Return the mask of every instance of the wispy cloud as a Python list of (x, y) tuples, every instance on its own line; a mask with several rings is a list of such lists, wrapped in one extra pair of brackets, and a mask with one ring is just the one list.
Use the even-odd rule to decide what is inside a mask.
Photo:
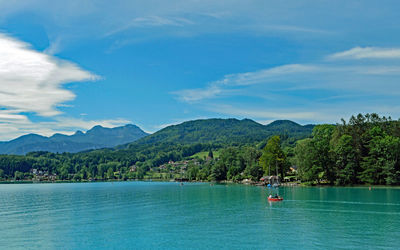
[(223, 91), (220, 87), (216, 86), (210, 86), (203, 89), (187, 89), (179, 91), (173, 92), (171, 93), (175, 95), (179, 98), (179, 99), (185, 102), (190, 102), (188, 103), (195, 102), (201, 100), (215, 97)]
[[(143, 36), (154, 39), (164, 36), (182, 37), (182, 33), (189, 33), (194, 36), (200, 34), (243, 33), (257, 35), (282, 34), (286, 37), (302, 34), (310, 35), (331, 33), (312, 20), (319, 18), (309, 14), (320, 12), (314, 10), (314, 4), (309, 3), (301, 4), (291, 3), (297, 7), (287, 8), (287, 4), (271, 0), (259, 0), (252, 2), (223, 0), (217, 1), (205, 0), (201, 1), (193, 0), (182, 1), (178, 0), (165, 1), (159, 0), (145, 2), (141, 1), (117, 1), (112, 4), (105, 0), (70, 0), (65, 2), (42, 0), (27, 0), (25, 1), (0, 1), (0, 22), (10, 17), (28, 11), (36, 15), (46, 22), (45, 27), (51, 37), (63, 37), (61, 43), (65, 46), (73, 40), (78, 39), (95, 39), (108, 38), (113, 35), (123, 33), (124, 39), (131, 40)], [(134, 29), (140, 29), (141, 35), (133, 31), (130, 35), (123, 32)], [(305, 13), (306, 18), (297, 16), (299, 11)], [(51, 47), (50, 51), (59, 49)], [(154, 34), (161, 34), (155, 37)], [(329, 14), (333, 12), (329, 9)]]
[(349, 50), (341, 52), (336, 53), (328, 56), (327, 58), (331, 60), (335, 60), (340, 59), (347, 60), (370, 59), (400, 59), (400, 48), (389, 48), (369, 47), (356, 47)]
[[(289, 64), (260, 70), (252, 72), (239, 73), (226, 75), (221, 79), (207, 84), (204, 88), (187, 89), (171, 92), (180, 100), (186, 102), (198, 102), (202, 100), (229, 96), (230, 95), (251, 95), (251, 91), (242, 91), (256, 85), (261, 85), (265, 86), (264, 91), (291, 91), (309, 89), (348, 90), (366, 93), (382, 93), (390, 95), (398, 95), (400, 92), (400, 86), (397, 86), (397, 80), (400, 73), (400, 64), (396, 62), (389, 64), (376, 63), (374, 64), (364, 64), (360, 63), (343, 65), (343, 64), (328, 63), (322, 61), (312, 64)], [(383, 58), (386, 54), (386, 50), (382, 50), (379, 58)], [(340, 55), (345, 54), (348, 52), (340, 52), (334, 55)], [(259, 96), (259, 92), (254, 92), (254, 96)]]
[[(331, 122), (358, 112), (381, 112), (387, 116), (388, 109), (392, 115), (400, 114), (396, 109), (397, 100), (400, 95), (400, 87), (398, 80), (400, 73), (400, 60), (387, 60), (382, 63), (382, 59), (389, 58), (396, 59), (396, 49), (380, 49), (357, 52), (352, 50), (336, 53), (337, 57), (350, 58), (356, 56), (373, 59), (366, 63), (356, 60), (351, 60), (344, 64), (335, 60), (326, 61), (324, 58), (308, 64), (291, 64), (274, 67), (251, 72), (231, 74), (225, 75), (222, 79), (206, 84), (204, 88), (186, 89), (172, 93), (181, 101), (194, 104), (215, 113), (240, 117), (253, 118), (260, 121), (279, 119), (291, 119), (299, 121), (312, 121)], [(275, 98), (264, 98), (269, 95)]]
[(56, 39), (52, 40), (50, 40), (50, 44), (49, 47), (43, 52), (51, 56), (53, 56), (59, 52), (60, 52), (62, 47), (61, 44), (62, 40), (61, 37), (57, 37)]
[(264, 83), (262, 82), (277, 80), (279, 77), (296, 74), (300, 74), (321, 71), (321, 67), (316, 66), (312, 65), (292, 64), (285, 65), (252, 72), (225, 75), (223, 79), (215, 82), (213, 84), (223, 85), (238, 86), (250, 85)]
[(255, 25), (251, 28), (260, 31), (273, 31), (291, 33), (301, 33), (310, 35), (311, 34), (330, 34), (333, 32), (329, 31), (315, 28), (303, 27), (304, 26), (287, 25), (281, 24), (278, 24), (274, 25)]
[(172, 92), (172, 94), (176, 95), (179, 100), (187, 102), (195, 102), (200, 100), (213, 98), (231, 93), (240, 93), (231, 89), (233, 87), (252, 85), (270, 82), (274, 81), (278, 81), (281, 77), (296, 74), (301, 74), (321, 71), (323, 68), (311, 65), (290, 64), (261, 70), (253, 72), (242, 73), (225, 75), (223, 79), (209, 83), (207, 87), (195, 89), (188, 89)]
[(195, 23), (186, 18), (180, 17), (172, 17), (152, 16), (148, 16), (144, 17), (139, 17), (135, 18), (123, 25), (113, 30), (106, 33), (105, 36), (110, 36), (130, 29), (137, 28), (155, 27), (166, 26), (182, 27), (188, 25), (194, 24)]

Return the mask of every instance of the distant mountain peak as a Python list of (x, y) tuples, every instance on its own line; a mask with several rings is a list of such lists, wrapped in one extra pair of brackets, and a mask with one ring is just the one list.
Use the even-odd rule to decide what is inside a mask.
[(77, 130), (74, 134), (76, 136), (80, 136), (85, 134), (81, 131), (81, 130)]
[(97, 125), (93, 127), (86, 132), (90, 132), (88, 131), (102, 130), (106, 128), (100, 125)]
[(66, 135), (57, 133), (50, 137), (47, 137), (35, 134), (28, 134), (7, 142), (0, 143), (0, 154), (25, 154), (29, 152), (36, 151), (63, 152), (77, 152), (87, 150), (111, 147), (136, 141), (141, 138), (148, 135), (148, 134), (135, 125), (129, 124), (128, 125), (114, 128), (105, 128), (100, 125), (96, 125), (85, 133), (79, 130), (72, 135)]
[(254, 122), (254, 120), (248, 118), (244, 118), (244, 119), (241, 120), (244, 121), (250, 121)]
[(13, 140), (11, 141), (13, 141), (20, 138), (23, 139), (37, 138), (40, 139), (47, 138), (47, 137), (40, 135), (32, 133), (31, 133), (29, 134), (28, 134), (21, 136), (20, 137)]
[(299, 124), (290, 120), (277, 120), (275, 121), (274, 121), (266, 125), (267, 126), (279, 126), (286, 125), (299, 126), (303, 126)]
[(127, 125), (123, 126), (124, 127), (134, 128), (138, 128), (139, 127), (133, 124), (125, 124)]

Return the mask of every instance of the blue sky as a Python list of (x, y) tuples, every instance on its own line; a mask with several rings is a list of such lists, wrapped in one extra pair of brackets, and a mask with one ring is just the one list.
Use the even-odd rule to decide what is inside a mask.
[(110, 127), (131, 123), (138, 125), (150, 133), (169, 125), (193, 119), (219, 117), (249, 118), (265, 124), (277, 119), (289, 119), (302, 124), (315, 123), (333, 123), (357, 113), (376, 112), (396, 119), (400, 117), (400, 25), (399, 21), (400, 5), (397, 1), (339, 1), (310, 0), (298, 1), (240, 0), (198, 1), (155, 0), (139, 1), (72, 0), (66, 1), (32, 0), (20, 1), (0, 0), (0, 140), (8, 140), (27, 133), (50, 135), (57, 132), (72, 133), (76, 130), (86, 130), (97, 124)]

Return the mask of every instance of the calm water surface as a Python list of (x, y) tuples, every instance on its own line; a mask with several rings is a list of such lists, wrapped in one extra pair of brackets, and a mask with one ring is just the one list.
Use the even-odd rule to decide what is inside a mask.
[(377, 188), (370, 190), (366, 188), (280, 188), (279, 193), (284, 196), (285, 201), (271, 204), (266, 199), (267, 188), (261, 187), (234, 185), (186, 184), (180, 187), (177, 183), (137, 182), (114, 183), (48, 184), (26, 184), (0, 185), (0, 249), (26, 248), (33, 249), (205, 249), (379, 249), (400, 249), (400, 189), (392, 188)]

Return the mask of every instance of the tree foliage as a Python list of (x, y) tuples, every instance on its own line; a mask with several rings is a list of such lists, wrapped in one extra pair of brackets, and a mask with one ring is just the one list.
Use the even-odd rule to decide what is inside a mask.
[(339, 185), (358, 184), (366, 183), (371, 184), (377, 184), (394, 185), (400, 183), (400, 121), (394, 121), (390, 118), (380, 117), (376, 114), (369, 114), (363, 115), (359, 114), (350, 118), (348, 123), (342, 119), (342, 124), (332, 125), (319, 125), (314, 128), (311, 139), (307, 139), (298, 141), (295, 149), (296, 155), (296, 164), (297, 164), (300, 178), (305, 181), (317, 181), (324, 180), (330, 183)]
[(282, 179), (285, 171), (286, 171), (285, 166), (286, 168), (286, 156), (281, 147), (281, 143), (280, 138), (279, 136), (272, 136), (268, 141), (266, 145), (263, 149), (262, 151), (262, 155), (260, 158), (260, 164), (262, 167), (266, 175), (271, 175), (271, 173), (275, 173), (276, 176), (280, 172)]

